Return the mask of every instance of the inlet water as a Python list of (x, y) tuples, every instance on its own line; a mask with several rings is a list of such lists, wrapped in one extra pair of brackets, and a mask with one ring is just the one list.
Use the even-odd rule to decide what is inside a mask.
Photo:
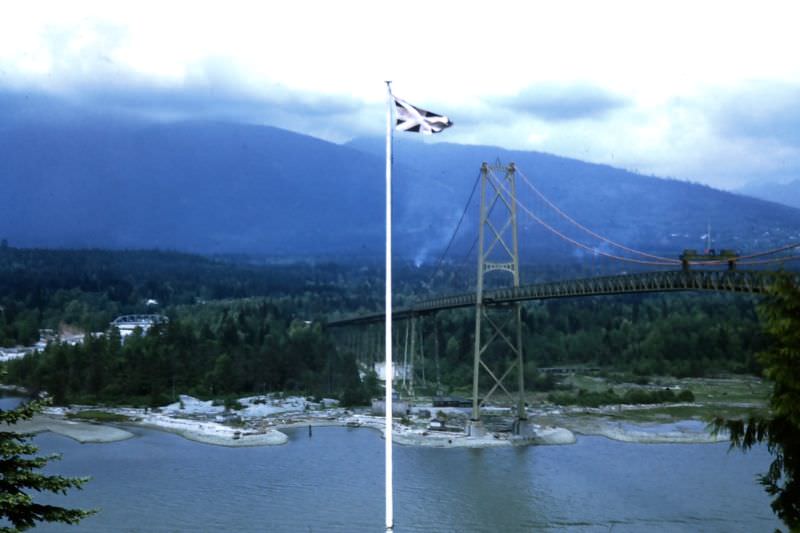
[[(762, 447), (747, 454), (728, 452), (726, 444), (630, 444), (597, 437), (580, 437), (575, 445), (473, 450), (395, 446), (396, 528), (397, 532), (650, 531), (771, 531), (780, 526), (769, 508), (769, 499), (755, 479), (757, 474), (765, 471), (771, 458)], [(51, 503), (84, 508), (99, 508), (101, 512), (76, 526), (44, 525), (41, 531), (136, 532), (262, 532), (375, 532), (383, 530), (383, 444), (378, 432), (366, 429), (315, 428), (311, 438), (306, 430), (289, 431), (290, 443), (279, 447), (227, 448), (201, 444), (159, 431), (135, 429), (136, 438), (112, 444), (83, 444), (46, 432), (35, 439), (42, 453), (61, 452), (65, 457), (50, 468), (51, 473), (93, 476), (84, 490), (47, 498)]]

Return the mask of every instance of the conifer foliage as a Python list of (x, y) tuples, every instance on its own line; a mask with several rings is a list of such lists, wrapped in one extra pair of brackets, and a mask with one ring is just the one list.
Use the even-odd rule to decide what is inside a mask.
[(12, 426), (19, 421), (29, 419), (41, 410), (46, 401), (33, 401), (12, 410), (0, 410), (0, 533), (13, 533), (34, 527), (39, 522), (58, 522), (73, 524), (96, 512), (76, 509), (70, 509), (35, 502), (32, 494), (46, 492), (65, 494), (69, 489), (81, 487), (89, 478), (74, 478), (45, 474), (40, 471), (46, 464), (59, 457), (58, 455), (36, 456), (38, 448), (30, 442), (31, 436), (14, 431)]
[(727, 429), (730, 433), (731, 447), (746, 450), (759, 443), (765, 444), (774, 458), (767, 472), (760, 477), (760, 482), (773, 498), (771, 506), (776, 515), (793, 531), (800, 530), (800, 288), (794, 284), (791, 277), (787, 275), (781, 278), (772, 289), (769, 295), (759, 307), (759, 315), (771, 342), (768, 348), (759, 354), (758, 359), (764, 370), (765, 377), (774, 383), (770, 399), (770, 415), (766, 417), (753, 417), (746, 421), (717, 419), (714, 424), (717, 431)]

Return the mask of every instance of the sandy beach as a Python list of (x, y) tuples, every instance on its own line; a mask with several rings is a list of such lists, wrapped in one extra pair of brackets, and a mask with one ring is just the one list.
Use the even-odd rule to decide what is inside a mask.
[(239, 447), (273, 445), (280, 445), (288, 442), (288, 436), (275, 429), (267, 429), (256, 431), (235, 428), (214, 422), (198, 422), (194, 420), (182, 419), (164, 415), (157, 414), (144, 417), (134, 425), (174, 433), (190, 440), (207, 444), (232, 447)]
[(134, 437), (133, 433), (113, 426), (77, 421), (73, 421), (44, 414), (42, 415), (35, 415), (32, 419), (21, 421), (13, 426), (15, 431), (34, 434), (49, 431), (71, 438), (82, 443), (107, 443), (120, 441)]
[(698, 444), (726, 442), (730, 439), (728, 433), (723, 431), (716, 435), (711, 434), (703, 421), (689, 420), (660, 424), (638, 424), (615, 422), (603, 419), (590, 422), (584, 421), (577, 432), (584, 435), (602, 436), (616, 441), (648, 444), (671, 443)]

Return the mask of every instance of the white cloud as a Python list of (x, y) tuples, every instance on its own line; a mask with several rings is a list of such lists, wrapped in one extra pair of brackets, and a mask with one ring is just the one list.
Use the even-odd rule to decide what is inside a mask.
[[(236, 120), (277, 121), (277, 125), (335, 140), (368, 133), (382, 132), (383, 79), (394, 79), (396, 91), (411, 102), (451, 115), (457, 125), (446, 133), (448, 140), (534, 149), (723, 186), (795, 172), (798, 168), (798, 140), (791, 135), (793, 125), (768, 120), (782, 113), (781, 103), (769, 113), (762, 109), (750, 123), (742, 111), (735, 122), (739, 129), (759, 126), (759, 134), (743, 135), (720, 118), (720, 97), (751, 80), (762, 80), (748, 104), (759, 107), (759, 94), (772, 94), (770, 87), (800, 88), (800, 63), (794, 58), (800, 46), (795, 3), (771, 0), (758, 3), (663, 1), (525, 3), (511, 1), (407, 1), (402, 3), (321, 0), (300, 2), (18, 2), (0, 21), (0, 86), (75, 95), (96, 94), (99, 87), (129, 95), (137, 91), (155, 96), (184, 90), (196, 105), (181, 108), (186, 114), (210, 109)], [(549, 105), (512, 120), (495, 105), (550, 87)], [(560, 87), (566, 92), (588, 87), (620, 104), (603, 107), (603, 98), (593, 101), (600, 112), (584, 116), (586, 100), (565, 101), (551, 90)], [(314, 114), (320, 103), (335, 101), (360, 104), (333, 123)], [(558, 105), (573, 105), (569, 120), (553, 121)], [(268, 102), (269, 111), (258, 113), (258, 102)], [(204, 91), (209, 101), (201, 104), (197, 100)], [(179, 105), (178, 96), (164, 105)], [(278, 114), (282, 101), (288, 110)]]

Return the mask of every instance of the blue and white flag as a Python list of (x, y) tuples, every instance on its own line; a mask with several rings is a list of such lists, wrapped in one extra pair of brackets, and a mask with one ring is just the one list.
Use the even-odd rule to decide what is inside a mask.
[(414, 106), (408, 103), (403, 100), (393, 96), (396, 107), (396, 127), (397, 131), (417, 132), (428, 135), (440, 132), (453, 124), (448, 117), (436, 114)]

